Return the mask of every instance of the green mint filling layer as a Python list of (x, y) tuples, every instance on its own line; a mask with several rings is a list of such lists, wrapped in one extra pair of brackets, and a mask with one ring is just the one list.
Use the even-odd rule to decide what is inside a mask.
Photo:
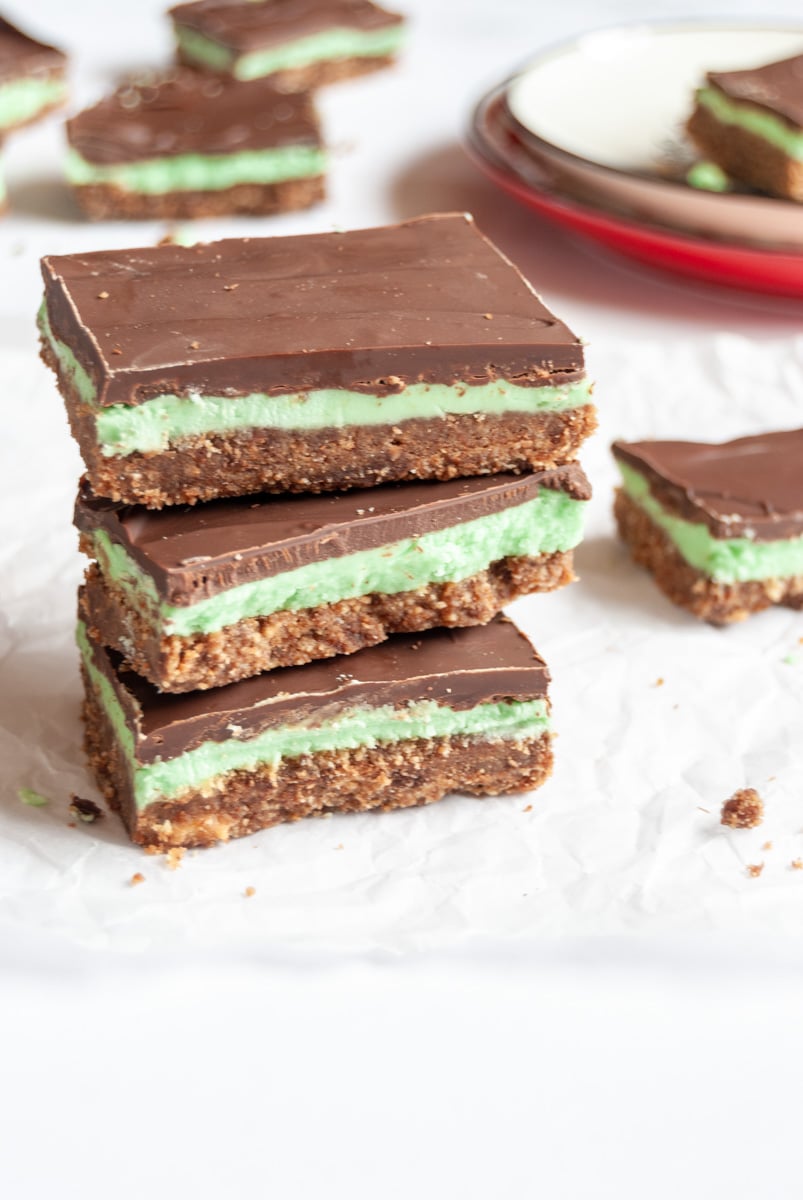
[(791, 158), (803, 160), (803, 131), (793, 129), (779, 117), (745, 103), (733, 102), (717, 88), (701, 88), (697, 94), (698, 101), (712, 113), (719, 122), (740, 127), (762, 138), (781, 150)]
[(44, 110), (66, 99), (66, 84), (59, 80), (42, 80), (30, 78), (20, 78), (0, 85), (0, 131), (31, 119)]
[(626, 494), (646, 512), (653, 522), (665, 532), (685, 560), (693, 567), (717, 582), (732, 583), (789, 577), (803, 575), (803, 537), (762, 542), (743, 537), (722, 539), (714, 537), (705, 524), (688, 521), (670, 513), (652, 496), (647, 479), (626, 464), (618, 462)]
[(429, 701), (412, 702), (399, 708), (388, 705), (378, 707), (356, 706), (322, 722), (275, 726), (244, 740), (233, 736), (226, 742), (208, 741), (176, 757), (143, 765), (136, 764), (134, 740), (112, 685), (95, 664), (84, 626), (79, 623), (76, 637), (90, 681), (124, 751), (131, 771), (137, 808), (141, 810), (156, 801), (175, 798), (186, 792), (208, 787), (229, 772), (269, 766), (275, 769), (283, 759), (317, 753), (360, 748), (412, 739), (467, 735), (478, 735), (487, 740), (537, 738), (550, 728), (546, 699), (479, 704), (467, 710), (457, 710)]
[(278, 396), (255, 393), (239, 396), (214, 396), (194, 392), (186, 396), (161, 395), (138, 405), (96, 406), (96, 386), (69, 348), (54, 336), (43, 304), (39, 314), (39, 328), (83, 402), (95, 407), (97, 440), (105, 457), (161, 452), (184, 439), (245, 429), (310, 430), (370, 425), (395, 425), (410, 419), (431, 419), (453, 415), (560, 412), (590, 403), (592, 384), (587, 379), (565, 385), (519, 386), (501, 379), (477, 386), (412, 383), (398, 393), (380, 397), (341, 389), (321, 389)]
[(280, 71), (302, 68), (317, 63), (340, 59), (386, 57), (397, 53), (404, 36), (404, 27), (398, 24), (372, 31), (361, 31), (344, 27), (331, 29), (285, 44), (237, 57), (230, 49), (189, 28), (178, 25), (176, 29), (177, 42), (185, 57), (211, 69), (230, 70), (240, 81), (248, 81)]
[(68, 152), (66, 171), (68, 181), (74, 185), (111, 184), (128, 192), (152, 195), (188, 191), (220, 191), (242, 184), (271, 184), (321, 175), (326, 170), (325, 152), (314, 146), (291, 145), (279, 148), (214, 155), (192, 154), (99, 166), (89, 162), (73, 149)]
[(246, 618), (315, 607), (373, 593), (392, 594), (413, 590), (434, 582), (450, 582), (466, 579), (507, 556), (533, 556), (569, 550), (581, 541), (584, 503), (560, 492), (542, 487), (534, 500), (448, 528), (374, 549), (309, 564), (271, 577), (236, 586), (223, 593), (182, 607), (159, 603), (153, 580), (101, 529), (94, 534), (95, 552), (105, 575), (121, 587), (130, 603), (145, 614), (158, 604), (158, 622), (167, 635), (187, 636), (217, 631)]

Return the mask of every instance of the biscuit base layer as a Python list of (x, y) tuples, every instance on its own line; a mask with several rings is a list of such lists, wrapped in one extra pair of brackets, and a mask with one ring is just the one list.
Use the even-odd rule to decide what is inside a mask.
[(164, 219), (187, 220), (236, 214), (266, 215), (303, 209), (322, 201), (325, 197), (325, 181), (323, 175), (268, 184), (244, 183), (218, 190), (194, 191), (180, 191), (152, 194), (132, 192), (109, 183), (74, 186), (73, 191), (82, 210), (91, 220), (122, 219)]
[(803, 576), (732, 583), (717, 582), (694, 568), (685, 560), (669, 538), (631, 498), (620, 489), (616, 496), (614, 511), (620, 535), (629, 548), (634, 561), (647, 568), (653, 576), (657, 585), (670, 601), (713, 625), (722, 626), (741, 620), (776, 604), (798, 609), (803, 608)]
[(803, 163), (791, 158), (782, 150), (758, 135), (740, 127), (720, 122), (705, 106), (698, 104), (687, 124), (687, 131), (707, 159), (713, 161), (729, 175), (767, 193), (797, 201), (803, 201)]
[(112, 808), (119, 811), (134, 843), (163, 850), (175, 847), (205, 847), (282, 823), (339, 812), (382, 811), (434, 803), (454, 790), (480, 796), (526, 791), (542, 785), (552, 772), (551, 735), (517, 740), (459, 736), (404, 741), (353, 750), (321, 753), (284, 760), (277, 766), (231, 772), (203, 791), (185, 794), (181, 801), (156, 802), (139, 812), (133, 803), (126, 765), (118, 743), (85, 675), (85, 748), (97, 783)]
[[(306, 91), (371, 73), (394, 65), (396, 61), (395, 56), (387, 56), (359, 57), (329, 60), (272, 73), (269, 77), (280, 91), (289, 92)], [(198, 61), (178, 50), (176, 56), (178, 62), (195, 70), (203, 70)]]
[(414, 590), (389, 595), (375, 593), (317, 607), (248, 618), (219, 631), (186, 637), (160, 636), (126, 600), (120, 589), (106, 584), (96, 564), (89, 566), (78, 612), (95, 640), (120, 652), (130, 667), (165, 692), (183, 692), (220, 686), (279, 667), (296, 666), (316, 660), (355, 652), (386, 640), (391, 634), (419, 632), (437, 627), (459, 627), (485, 624), (509, 602), (521, 595), (554, 590), (574, 580), (571, 551), (533, 557), (509, 557), (492, 564), (488, 569), (462, 581), (433, 583)]
[(432, 420), (416, 418), (398, 424), (288, 431), (271, 428), (256, 428), (189, 438), (162, 452), (105, 457), (97, 442), (93, 410), (79, 399), (49, 345), (42, 342), (41, 358), (56, 374), (72, 431), (80, 449), (92, 488), (99, 497), (155, 508), (260, 492), (322, 492), (366, 487), (409, 479), (445, 479), (508, 472), (519, 473), (552, 468), (574, 460), (585, 440), (597, 427), (596, 409), (591, 403), (560, 411), (531, 414), (513, 412), (499, 416), (449, 414)]

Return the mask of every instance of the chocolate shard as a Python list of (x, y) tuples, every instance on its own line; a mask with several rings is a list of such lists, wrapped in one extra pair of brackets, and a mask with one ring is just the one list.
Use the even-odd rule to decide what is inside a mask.
[(66, 64), (66, 57), (64, 53), (53, 46), (35, 40), (4, 18), (0, 16), (0, 83), (4, 83), (12, 79), (31, 76), (48, 76), (55, 72), (61, 72)]
[(348, 28), (367, 32), (402, 23), (403, 19), (399, 14), (387, 11), (367, 0), (273, 0), (268, 4), (242, 0), (233, 3), (229, 0), (198, 0), (175, 6), (168, 11), (175, 24), (189, 28), (240, 54), (298, 40), (334, 28)]
[(707, 76), (708, 82), (733, 100), (754, 105), (782, 118), (795, 128), (803, 128), (803, 53), (795, 56), (754, 68), (723, 72), (717, 71), (709, 72)]

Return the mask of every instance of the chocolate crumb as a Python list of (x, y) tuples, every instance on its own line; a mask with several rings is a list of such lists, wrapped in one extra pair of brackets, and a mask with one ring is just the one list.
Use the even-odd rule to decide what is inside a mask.
[(762, 862), (758, 864), (754, 864), (748, 865), (746, 869), (748, 874), (752, 878), (756, 878), (760, 876), (764, 869), (764, 865)]
[(145, 878), (143, 874), (138, 872), (131, 876), (130, 883), (132, 887), (145, 882)]
[(754, 788), (745, 788), (737, 791), (723, 804), (721, 815), (721, 824), (733, 828), (755, 828), (761, 824), (764, 816), (764, 802)]
[(255, 887), (251, 886), (245, 887), (244, 893), (245, 897), (249, 898), (254, 896), (256, 892)]
[(104, 816), (103, 810), (94, 802), (88, 799), (84, 799), (74, 794), (71, 797), (69, 808), (70, 813), (85, 823), (92, 823), (100, 819)]

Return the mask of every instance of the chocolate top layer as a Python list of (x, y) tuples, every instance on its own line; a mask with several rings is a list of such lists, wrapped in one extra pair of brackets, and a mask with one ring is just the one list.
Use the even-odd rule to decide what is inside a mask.
[(111, 680), (135, 737), (138, 760), (143, 763), (176, 756), (206, 741), (225, 741), (233, 737), (247, 737), (278, 724), (328, 720), (340, 710), (357, 706), (400, 706), (427, 699), (460, 710), (505, 699), (528, 700), (547, 696), (548, 668), (529, 642), (506, 617), (497, 617), (486, 626), (455, 630), (439, 629), (411, 635), (401, 635), (356, 654), (273, 671), (218, 689), (175, 695), (162, 693), (135, 674), (121, 669), (121, 657), (92, 643), (96, 664)]
[(238, 55), (306, 37), (334, 27), (369, 31), (401, 23), (404, 19), (399, 15), (385, 10), (367, 0), (271, 0), (264, 2), (247, 1), (236, 3), (224, 0), (200, 0), (172, 7), (168, 12), (175, 24), (188, 27), (234, 51)]
[(122, 163), (186, 154), (223, 155), (248, 150), (262, 150), (298, 144), (320, 146), (320, 135), (311, 96), (303, 93), (289, 94), (279, 92), (268, 78), (238, 83), (188, 70), (178, 70), (165, 77), (150, 76), (131, 82), (67, 122), (68, 141), (84, 159), (97, 164)]
[(796, 56), (753, 69), (724, 72), (710, 72), (707, 77), (709, 83), (720, 90), (733, 100), (747, 102), (767, 110), (782, 118), (794, 127), (803, 127), (803, 53)]
[(44, 258), (42, 263), (50, 324), (57, 338), (68, 344), (96, 381), (99, 404), (136, 404), (156, 394), (192, 390), (210, 394), (289, 393), (325, 387), (381, 394), (400, 391), (406, 382), (481, 383), (500, 377), (525, 385), (563, 382), (582, 373), (583, 353), (575, 336), (543, 304), (509, 260), (478, 232), (471, 217), (464, 214), (435, 214), (392, 226), (349, 232), (288, 237), (232, 239), (187, 247), (169, 245)]
[(646, 476), (651, 490), (659, 501), (687, 519), (705, 523), (715, 538), (753, 537), (762, 542), (803, 535), (803, 429), (745, 437), (721, 444), (672, 441), (616, 442), (613, 447), (614, 456)]
[(48, 76), (54, 72), (63, 70), (66, 60), (64, 53), (52, 46), (37, 41), (24, 33), (5, 19), (0, 16), (0, 83), (6, 83), (9, 79), (37, 75)]
[(102, 529), (132, 557), (153, 580), (162, 599), (173, 605), (188, 605), (238, 585), (290, 571), (302, 566), (383, 546), (461, 524), (535, 499), (541, 487), (564, 491), (576, 499), (587, 500), (591, 489), (580, 467), (575, 464), (522, 476), (502, 475), (445, 481), (390, 484), (371, 489), (370, 494), (252, 496), (178, 509), (151, 510), (122, 506), (95, 496), (84, 480), (76, 502), (75, 523), (82, 532)]

